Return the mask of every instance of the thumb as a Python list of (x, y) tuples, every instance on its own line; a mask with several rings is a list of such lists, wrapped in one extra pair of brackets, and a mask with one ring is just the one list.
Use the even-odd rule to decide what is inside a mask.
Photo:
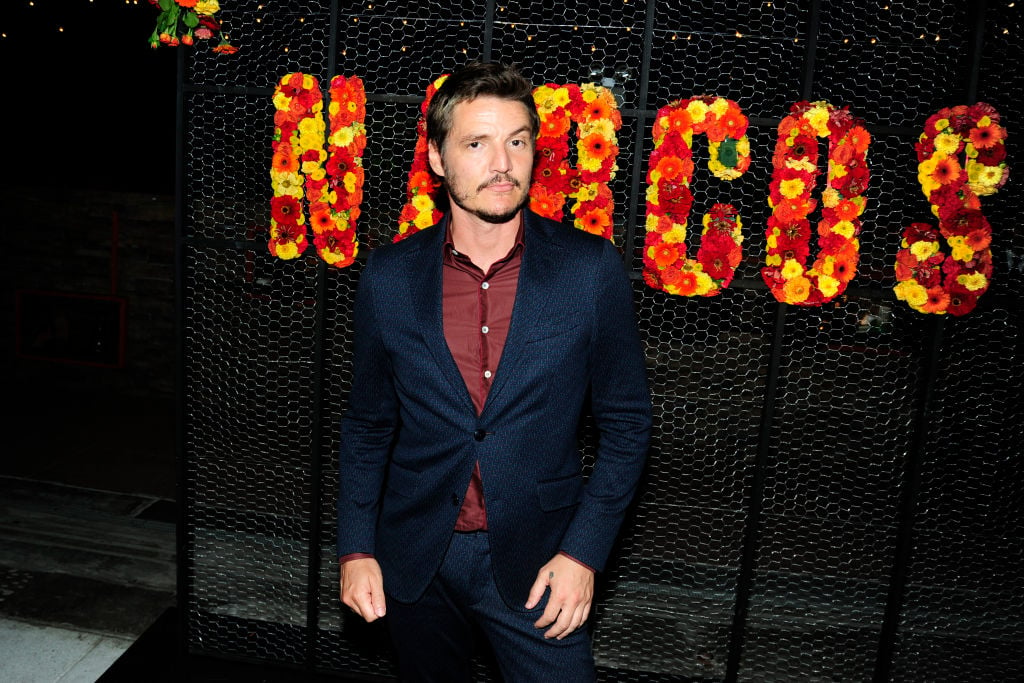
[(528, 599), (525, 605), (525, 609), (531, 609), (537, 605), (544, 594), (545, 589), (549, 585), (548, 580), (548, 573), (543, 567), (532, 586), (528, 596)]

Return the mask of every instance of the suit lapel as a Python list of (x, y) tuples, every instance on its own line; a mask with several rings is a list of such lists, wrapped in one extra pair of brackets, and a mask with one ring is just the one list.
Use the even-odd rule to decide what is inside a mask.
[(410, 251), (406, 256), (406, 274), (410, 297), (423, 339), (441, 372), (452, 386), (456, 396), (475, 413), (475, 408), (458, 368), (452, 356), (444, 335), (442, 296), (442, 251), (447, 225), (443, 222), (431, 228), (429, 238), (422, 241), (418, 249)]
[(524, 249), (510, 327), (502, 352), (501, 359), (484, 407), (484, 415), (490, 412), (495, 405), (499, 405), (502, 392), (507, 387), (512, 371), (521, 359), (527, 341), (534, 336), (534, 330), (540, 321), (546, 321), (553, 294), (548, 285), (556, 271), (560, 247), (552, 241), (551, 236), (546, 228), (533, 213), (525, 211)]

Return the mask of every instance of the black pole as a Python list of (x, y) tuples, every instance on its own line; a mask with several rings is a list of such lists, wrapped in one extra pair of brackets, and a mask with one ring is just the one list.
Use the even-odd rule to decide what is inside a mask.
[(188, 471), (185, 455), (186, 386), (185, 381), (185, 283), (184, 196), (185, 178), (184, 148), (185, 144), (184, 126), (184, 50), (177, 50), (175, 154), (175, 207), (174, 211), (175, 231), (175, 399), (175, 448), (177, 471), (176, 502), (177, 506), (176, 543), (176, 597), (177, 613), (175, 653), (174, 667), (181, 672), (186, 668), (188, 654), (188, 613), (190, 594), (188, 580), (188, 546), (186, 542), (187, 515), (189, 492)]
[(761, 520), (762, 516), (765, 475), (768, 459), (771, 454), (771, 429), (774, 418), (774, 409), (778, 388), (787, 304), (779, 303), (776, 309), (773, 338), (764, 394), (763, 407), (759, 431), (758, 449), (754, 465), (742, 547), (741, 565), (737, 580), (736, 600), (729, 641), (725, 680), (730, 683), (738, 680), (740, 663), (745, 637), (750, 598), (752, 589), (756, 548), (762, 529)]

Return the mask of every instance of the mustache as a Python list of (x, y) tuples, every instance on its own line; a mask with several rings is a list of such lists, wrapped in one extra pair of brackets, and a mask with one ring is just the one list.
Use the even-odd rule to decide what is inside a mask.
[(521, 183), (515, 178), (507, 174), (496, 174), (496, 175), (484, 182), (478, 187), (478, 191), (482, 190), (492, 185), (506, 183), (511, 184), (517, 188), (521, 187)]

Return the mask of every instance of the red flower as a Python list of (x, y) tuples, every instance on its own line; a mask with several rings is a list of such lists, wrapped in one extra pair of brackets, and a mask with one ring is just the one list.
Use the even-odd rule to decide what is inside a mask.
[(298, 200), (294, 197), (290, 196), (276, 196), (271, 198), (271, 208), (272, 218), (278, 223), (284, 225), (292, 225), (297, 224), (299, 218), (302, 214), (302, 210)]

